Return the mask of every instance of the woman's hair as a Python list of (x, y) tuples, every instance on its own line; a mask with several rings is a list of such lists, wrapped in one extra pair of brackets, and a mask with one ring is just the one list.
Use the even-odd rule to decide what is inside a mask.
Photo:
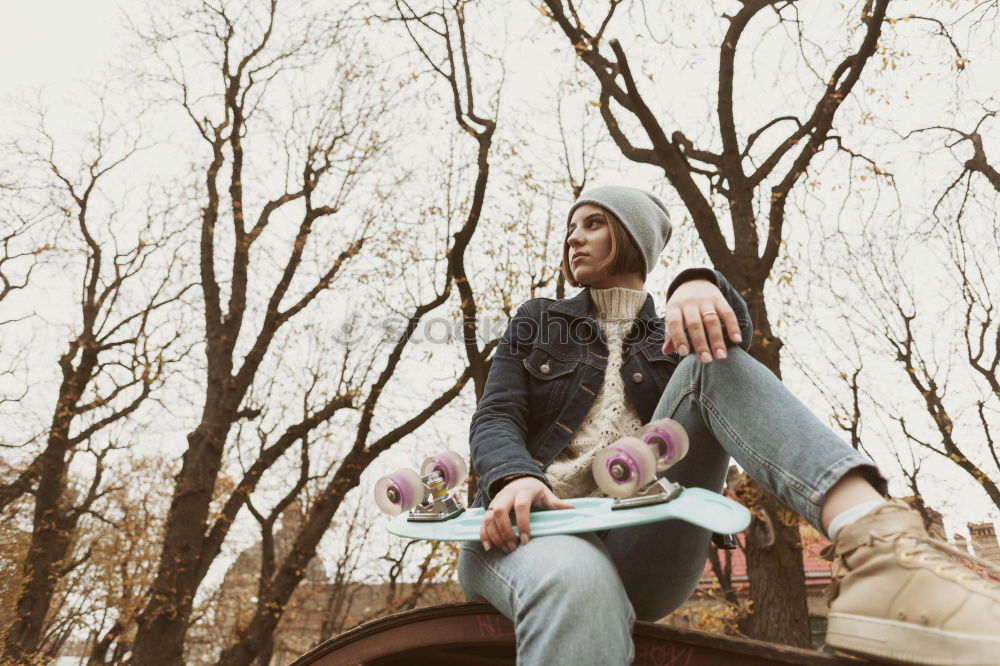
[[(619, 275), (631, 273), (638, 273), (643, 276), (645, 272), (643, 255), (624, 227), (614, 216), (601, 207), (601, 212), (609, 226), (611, 238), (611, 250), (609, 256), (595, 268), (602, 271), (607, 269), (609, 275)], [(569, 258), (568, 233), (563, 244), (562, 259), (560, 270), (567, 282), (574, 287), (583, 286), (573, 278)]]

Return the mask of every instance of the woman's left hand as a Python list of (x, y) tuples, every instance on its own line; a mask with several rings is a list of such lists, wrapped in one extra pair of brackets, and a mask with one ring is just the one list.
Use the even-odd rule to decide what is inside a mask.
[(740, 329), (736, 315), (717, 286), (709, 280), (695, 279), (683, 283), (676, 288), (667, 304), (666, 313), (666, 340), (662, 349), (664, 355), (676, 351), (683, 357), (689, 353), (686, 333), (689, 337), (699, 360), (705, 363), (711, 362), (713, 357), (722, 361), (727, 356), (723, 325), (729, 333), (730, 339), (737, 344), (741, 342)]

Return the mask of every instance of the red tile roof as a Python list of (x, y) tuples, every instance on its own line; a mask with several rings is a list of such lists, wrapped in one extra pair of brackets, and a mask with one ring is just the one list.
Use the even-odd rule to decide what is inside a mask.
[[(803, 544), (803, 564), (808, 585), (825, 585), (831, 581), (831, 564), (820, 557), (820, 551), (831, 542), (820, 535), (814, 527), (803, 521), (799, 523)], [(732, 579), (734, 584), (746, 583), (746, 561), (742, 546), (744, 542), (744, 535), (737, 536), (742, 547), (730, 552), (731, 558)], [(711, 563), (707, 561), (705, 567), (700, 587), (705, 587), (711, 584), (714, 579)], [(719, 551), (721, 562), (724, 555), (725, 551)]]

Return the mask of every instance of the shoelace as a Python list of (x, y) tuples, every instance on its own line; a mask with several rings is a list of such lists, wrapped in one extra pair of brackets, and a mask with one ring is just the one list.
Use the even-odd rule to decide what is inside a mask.
[[(949, 574), (956, 580), (970, 583), (1000, 603), (1000, 567), (982, 558), (928, 536), (911, 533), (891, 535), (886, 540), (905, 540), (911, 544), (898, 554), (907, 558), (919, 556), (920, 560), (927, 563), (938, 563), (937, 571)], [(838, 594), (840, 582), (844, 576), (843, 555), (835, 553), (834, 544), (829, 544), (820, 555), (832, 563), (832, 581), (825, 593), (829, 604)], [(955, 557), (980, 567), (994, 580), (986, 580), (979, 574), (951, 558)]]
[(896, 538), (912, 543), (912, 546), (904, 546), (899, 555), (906, 558), (917, 557), (922, 563), (936, 563), (938, 572), (952, 575), (955, 580), (971, 583), (981, 590), (1000, 602), (1000, 583), (986, 579), (977, 573), (953, 559), (955, 557), (982, 568), (986, 574), (995, 579), (1000, 579), (1000, 567), (984, 559), (951, 545), (928, 536), (913, 534), (905, 534)]

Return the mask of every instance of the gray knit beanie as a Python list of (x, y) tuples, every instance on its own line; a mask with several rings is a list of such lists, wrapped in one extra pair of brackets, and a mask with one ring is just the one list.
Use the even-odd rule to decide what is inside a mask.
[(602, 186), (589, 189), (582, 193), (570, 209), (567, 218), (567, 226), (575, 210), (583, 204), (595, 204), (609, 211), (623, 226), (643, 255), (645, 266), (644, 276), (652, 270), (671, 235), (672, 230), (667, 209), (664, 203), (652, 193), (637, 188), (625, 186)]

